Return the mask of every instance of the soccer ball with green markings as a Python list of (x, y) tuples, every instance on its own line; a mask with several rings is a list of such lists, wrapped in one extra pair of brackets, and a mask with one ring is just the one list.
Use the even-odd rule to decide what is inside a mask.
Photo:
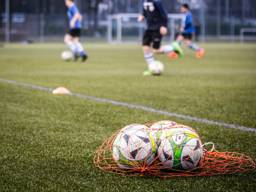
[(165, 169), (184, 170), (192, 170), (198, 167), (202, 158), (204, 153), (202, 143), (198, 135), (192, 128), (182, 125), (176, 125), (170, 129), (166, 129), (161, 132), (160, 141), (158, 149), (158, 156), (160, 161)]
[(117, 136), (113, 144), (112, 153), (113, 151), (113, 158), (114, 160), (120, 168), (125, 169), (131, 169), (138, 168), (145, 165), (149, 165), (152, 164), (156, 156), (157, 148), (154, 140), (151, 136), (150, 134), (147, 126), (138, 124), (132, 124), (122, 129), (118, 135)]
[(175, 126), (177, 125), (177, 123), (173, 121), (165, 120), (164, 121), (160, 121), (156, 122), (149, 127), (150, 133), (155, 140), (158, 146), (161, 141), (160, 138), (162, 131), (170, 129)]

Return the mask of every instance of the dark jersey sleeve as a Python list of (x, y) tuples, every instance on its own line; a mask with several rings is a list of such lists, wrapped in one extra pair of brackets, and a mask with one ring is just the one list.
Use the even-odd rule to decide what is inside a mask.
[(165, 10), (161, 1), (157, 0), (154, 1), (155, 6), (158, 10), (162, 18), (161, 21), (162, 26), (163, 26), (167, 27), (168, 23), (168, 16)]
[(143, 7), (142, 15), (145, 17), (146, 17), (146, 11)]

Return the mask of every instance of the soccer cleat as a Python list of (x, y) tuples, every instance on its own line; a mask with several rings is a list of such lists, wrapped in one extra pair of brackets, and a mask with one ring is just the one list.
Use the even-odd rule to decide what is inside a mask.
[(178, 44), (180, 43), (174, 42), (173, 41), (172, 45), (176, 53), (177, 52), (181, 58), (182, 57), (184, 56), (184, 53), (180, 45)]
[(196, 58), (199, 59), (203, 58), (205, 54), (205, 50), (202, 48), (200, 48), (196, 53)]
[(152, 75), (151, 71), (147, 70), (143, 72), (143, 76), (151, 76)]
[(174, 51), (170, 52), (167, 56), (171, 59), (178, 59), (179, 57), (178, 53), (177, 53)]
[(83, 62), (85, 62), (88, 58), (88, 56), (84, 54), (84, 55), (81, 56), (82, 63)]

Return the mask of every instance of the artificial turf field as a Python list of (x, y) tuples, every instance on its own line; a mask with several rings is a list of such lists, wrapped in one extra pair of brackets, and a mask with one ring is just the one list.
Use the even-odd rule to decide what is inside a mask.
[[(256, 158), (256, 133), (224, 128), (176, 118), (172, 118), (144, 111), (125, 108), (67, 96), (54, 96), (45, 92), (25, 88), (0, 82), (0, 191), (114, 191), (133, 192), (150, 191), (154, 192), (183, 191), (254, 191), (256, 186), (256, 173), (239, 175), (197, 178), (183, 178), (163, 180), (157, 178), (131, 177), (120, 176), (103, 172), (94, 167), (93, 162), (94, 152), (103, 141), (118, 129), (128, 124), (170, 119), (194, 127), (199, 133), (203, 142), (213, 141), (219, 151), (232, 151), (241, 152)], [(190, 51), (186, 51), (186, 57), (178, 60), (169, 60), (164, 55), (157, 58), (165, 63), (166, 70), (163, 76), (157, 77), (143, 77), (142, 72), (146, 67), (139, 45), (110, 45), (97, 43), (86, 45), (90, 58), (86, 64), (60, 61), (60, 53), (65, 48), (62, 44), (26, 45), (7, 45), (0, 49), (0, 78), (54, 88), (61, 86), (65, 86), (73, 92), (135, 104), (141, 104), (158, 109), (201, 118), (242, 125), (248, 127), (256, 127), (256, 44), (204, 44), (207, 52), (206, 58), (197, 61)]]

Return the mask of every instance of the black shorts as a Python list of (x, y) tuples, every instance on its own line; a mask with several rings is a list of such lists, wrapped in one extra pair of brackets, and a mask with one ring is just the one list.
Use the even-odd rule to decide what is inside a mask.
[(182, 35), (184, 39), (188, 40), (192, 40), (194, 35), (192, 34), (194, 33), (184, 33), (180, 34)]
[(73, 29), (70, 29), (68, 33), (70, 36), (75, 37), (80, 37), (81, 35), (81, 29), (77, 28)]
[(162, 39), (162, 35), (160, 34), (160, 30), (146, 30), (143, 37), (143, 46), (151, 46), (155, 49), (159, 49), (160, 48)]

